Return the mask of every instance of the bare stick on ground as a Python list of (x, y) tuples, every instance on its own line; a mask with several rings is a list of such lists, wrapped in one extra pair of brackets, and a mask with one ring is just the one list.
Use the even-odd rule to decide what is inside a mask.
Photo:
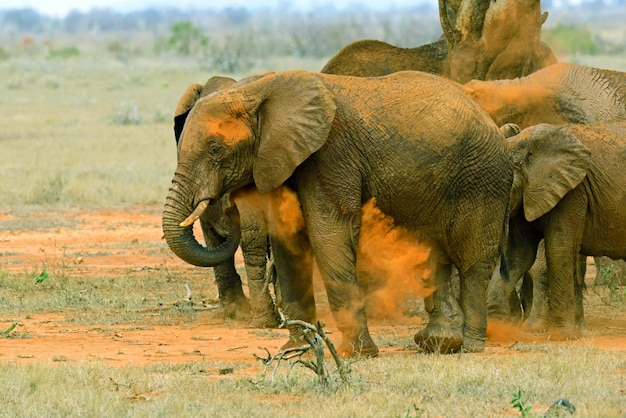
[[(261, 357), (255, 354), (255, 357), (263, 362), (265, 366), (264, 375), (266, 374), (269, 367), (274, 361), (275, 365), (272, 374), (272, 380), (282, 360), (288, 361), (292, 359), (291, 366), (300, 364), (310, 369), (316, 373), (321, 383), (325, 385), (329, 383), (330, 374), (325, 363), (325, 344), (334, 359), (339, 374), (343, 382), (347, 382), (350, 371), (349, 364), (340, 357), (335, 348), (332, 342), (323, 329), (323, 324), (319, 321), (314, 325), (304, 321), (287, 319), (281, 310), (279, 310), (281, 321), (280, 328), (296, 327), (302, 333), (303, 337), (307, 343), (300, 346), (287, 348), (280, 351), (272, 356), (266, 348), (262, 348), (268, 353), (267, 357)], [(312, 348), (314, 355), (314, 359), (306, 359), (301, 357)]]

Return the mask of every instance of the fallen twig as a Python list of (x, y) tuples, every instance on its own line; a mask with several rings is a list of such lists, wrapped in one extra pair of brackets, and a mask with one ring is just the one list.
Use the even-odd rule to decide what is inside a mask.
[(153, 312), (169, 310), (173, 308), (185, 305), (190, 306), (194, 310), (200, 311), (203, 310), (214, 310), (219, 308), (219, 299), (212, 299), (208, 301), (202, 300), (195, 303), (192, 299), (192, 294), (189, 286), (186, 282), (184, 286), (186, 293), (184, 297), (169, 304), (161, 305), (157, 307), (149, 308), (138, 309), (137, 312)]
[[(326, 345), (334, 359), (339, 374), (343, 382), (347, 382), (350, 371), (349, 364), (342, 359), (337, 352), (332, 342), (324, 331), (322, 323), (318, 321), (317, 326), (300, 320), (288, 320), (280, 309), (279, 314), (281, 321), (280, 328), (295, 327), (301, 332), (306, 343), (299, 346), (286, 348), (273, 355), (265, 348), (261, 347), (267, 352), (267, 357), (262, 357), (255, 354), (254, 356), (265, 364), (264, 376), (272, 363), (276, 363), (272, 373), (272, 380), (282, 360), (296, 359), (292, 362), (292, 367), (296, 364), (300, 364), (308, 368), (316, 373), (321, 383), (325, 385), (329, 383), (329, 373), (324, 360), (325, 349), (324, 344)], [(313, 349), (315, 359), (303, 359), (302, 357), (309, 349)]]

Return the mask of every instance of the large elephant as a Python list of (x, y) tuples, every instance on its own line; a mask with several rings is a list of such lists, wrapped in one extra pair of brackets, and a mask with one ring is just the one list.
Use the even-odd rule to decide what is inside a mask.
[[(227, 317), (241, 317), (250, 312), (252, 316), (251, 323), (253, 327), (276, 327), (278, 323), (274, 301), (267, 282), (268, 233), (266, 222), (262, 208), (250, 203), (245, 199), (239, 199), (236, 204), (240, 215), (241, 233), (241, 246), (248, 281), (249, 301), (244, 295), (241, 279), (235, 267), (234, 257), (214, 266), (213, 268), (219, 295), (220, 306)], [(222, 89), (227, 89), (236, 82), (231, 78), (215, 76), (210, 78), (204, 85), (193, 84), (188, 87), (180, 98), (175, 111), (174, 124), (174, 131), (177, 146), (190, 110), (199, 99)], [(231, 228), (230, 219), (223, 211), (230, 205), (229, 196), (225, 195), (200, 217), (201, 225), (205, 241), (208, 246), (218, 246), (229, 234)]]
[[(548, 280), (549, 318), (553, 338), (577, 336), (576, 318), (580, 318), (580, 295), (575, 296), (574, 278), (582, 276), (579, 254), (590, 256), (606, 256), (616, 259), (626, 258), (626, 173), (623, 168), (626, 164), (626, 120), (585, 125), (559, 125), (541, 124), (526, 129), (510, 139), (511, 156), (516, 167), (511, 203), (511, 219), (507, 256), (513, 252), (528, 268), (532, 265), (539, 241), (544, 238)], [(530, 246), (534, 251), (526, 251)]]
[(379, 351), (369, 333), (365, 311), (356, 278), (356, 256), (363, 203), (375, 199), (376, 207), (432, 250), (429, 260), (436, 275), (448, 275), (452, 263), (459, 269), (461, 281), (460, 300), (464, 319), (457, 331), (458, 342), (468, 351), (482, 351), (486, 340), (486, 286), (498, 261), (502, 244), (513, 170), (501, 133), (487, 114), (457, 88), (439, 77), (419, 72), (401, 72), (381, 78), (357, 78), (289, 70), (234, 84), (231, 88), (198, 100), (190, 112), (180, 140), (178, 166), (164, 207), (163, 231), (170, 248), (185, 261), (197, 265), (213, 265), (231, 257), (237, 231), (218, 248), (204, 250), (189, 231), (194, 220), (226, 193), (239, 191), (253, 185), (264, 194), (282, 186), (294, 191), (302, 208), (308, 236), (283, 236), (269, 231), (286, 316), (314, 322), (315, 312), (311, 278), (282, 273), (296, 269), (310, 249), (324, 281), (334, 319), (343, 336), (341, 352), (375, 356)]
[(542, 14), (539, 0), (524, 1), (506, 0), (495, 2), (476, 0), (439, 0), (440, 19), (444, 35), (437, 41), (414, 48), (401, 48), (376, 40), (363, 40), (347, 45), (326, 63), (321, 72), (326, 73), (367, 77), (380, 76), (406, 70), (421, 71), (444, 76), (452, 80), (463, 83), (473, 79), (487, 80), (508, 79), (524, 76), (557, 62), (556, 57), (548, 47), (540, 41), (541, 27), (547, 17), (547, 13)]

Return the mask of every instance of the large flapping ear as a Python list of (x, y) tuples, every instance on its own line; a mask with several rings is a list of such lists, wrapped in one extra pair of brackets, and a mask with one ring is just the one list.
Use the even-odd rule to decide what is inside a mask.
[(295, 169), (326, 142), (335, 116), (336, 107), (335, 98), (322, 82), (319, 74), (296, 70), (268, 75), (241, 87), (242, 93), (248, 98), (246, 108), (250, 114), (256, 114), (257, 126), (258, 148), (253, 164), (253, 176), (257, 189), (263, 194), (281, 185), (291, 176)]
[(199, 84), (193, 84), (187, 87), (187, 88), (179, 100), (174, 113), (174, 132), (177, 145), (178, 144), (187, 116), (195, 103), (200, 97), (203, 86)]
[(179, 100), (174, 115), (174, 132), (177, 145), (180, 138), (187, 116), (197, 100), (219, 90), (232, 86), (236, 81), (227, 77), (215, 76), (208, 79), (204, 86), (197, 84), (191, 84), (185, 91)]
[(526, 183), (523, 192), (523, 203), (525, 218), (529, 221), (533, 221), (553, 209), (563, 196), (580, 184), (587, 174), (591, 161), (591, 151), (567, 130), (567, 126), (557, 126), (545, 124), (541, 124), (526, 129), (510, 140), (513, 147), (513, 158), (516, 163), (521, 163)]

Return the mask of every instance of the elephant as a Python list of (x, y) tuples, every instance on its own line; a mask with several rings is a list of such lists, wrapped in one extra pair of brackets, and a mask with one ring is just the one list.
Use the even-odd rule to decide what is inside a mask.
[(615, 259), (624, 259), (626, 255), (626, 176), (623, 169), (626, 163), (626, 120), (588, 124), (539, 124), (525, 129), (510, 139), (511, 156), (516, 167), (511, 197), (511, 216), (509, 240), (506, 252), (507, 260), (518, 258), (527, 270), (532, 264), (541, 239), (545, 241), (545, 255), (548, 287), (550, 332), (553, 339), (574, 338), (580, 334), (575, 319), (580, 321), (582, 313), (581, 294), (576, 294), (581, 288), (573, 285), (574, 279), (584, 276), (580, 256), (605, 256)]
[(589, 67), (567, 63), (557, 63), (520, 79), (488, 81), (473, 80), (461, 86), (465, 93), (487, 111), (499, 127), (509, 122), (525, 128), (541, 123), (562, 124), (586, 124), (605, 121), (626, 119), (626, 72)]
[[(257, 206), (250, 204), (243, 198), (236, 203), (241, 219), (241, 246), (248, 281), (249, 301), (244, 295), (241, 279), (235, 268), (234, 256), (213, 267), (216, 283), (218, 288), (220, 305), (226, 317), (241, 317), (251, 313), (251, 326), (261, 328), (271, 328), (279, 326), (274, 302), (266, 278), (267, 260), (269, 251), (268, 233), (263, 211)], [(233, 85), (236, 81), (228, 77), (213, 76), (203, 85), (193, 84), (188, 87), (180, 98), (175, 111), (174, 124), (174, 131), (177, 146), (189, 112), (197, 100), (210, 94)], [(229, 196), (224, 196), (200, 217), (205, 242), (211, 246), (218, 246), (230, 232), (230, 218), (224, 214), (225, 208), (229, 206)]]
[(323, 66), (322, 73), (367, 77), (380, 76), (406, 70), (421, 71), (444, 76), (452, 80), (462, 83), (475, 79), (485, 80), (508, 79), (524, 76), (557, 62), (556, 57), (547, 45), (540, 41), (541, 26), (547, 18), (547, 12), (542, 14), (539, 0), (524, 1), (510, 0), (487, 2), (475, 0), (439, 0), (440, 20), (444, 34), (438, 41), (412, 48), (401, 48), (376, 40), (361, 40), (348, 45), (341, 50)]
[[(457, 88), (440, 77), (420, 72), (400, 72), (378, 78), (358, 78), (294, 70), (265, 75), (252, 81), (245, 80), (197, 101), (188, 115), (178, 147), (178, 165), (166, 200), (162, 220), (164, 235), (171, 250), (182, 259), (194, 265), (211, 266), (231, 258), (239, 235), (236, 210), (230, 207), (227, 213), (235, 220), (230, 236), (218, 248), (203, 248), (191, 234), (192, 223), (225, 194), (245, 193), (250, 185), (267, 195), (286, 188), (297, 196), (306, 227), (290, 234), (269, 233), (286, 317), (313, 322), (316, 315), (310, 275), (289, 274), (296, 270), (308, 271), (313, 257), (324, 283), (333, 317), (344, 339), (338, 350), (345, 355), (377, 356), (379, 350), (369, 332), (364, 304), (355, 275), (362, 206), (373, 199), (377, 208), (431, 250), (428, 263), (435, 275), (448, 275), (453, 264), (460, 273), (460, 303), (464, 319), (455, 330), (456, 341), (438, 341), (474, 352), (484, 351), (486, 335), (486, 287), (500, 257), (506, 229), (508, 201), (513, 179), (513, 169), (501, 132), (485, 112)], [(296, 329), (290, 329), (292, 338), (301, 338)]]
[[(497, 124), (511, 122), (525, 128), (542, 123), (561, 124), (586, 124), (606, 121), (626, 119), (626, 73), (565, 63), (558, 63), (525, 77), (513, 80), (485, 81), (472, 80), (461, 87), (468, 95), (487, 111)], [(513, 312), (519, 310), (519, 300), (515, 307), (515, 294), (510, 286), (498, 282), (497, 276), (491, 283), (498, 289), (490, 293), (490, 310), (498, 317), (506, 316), (495, 306), (505, 301)], [(547, 308), (540, 305), (547, 303), (541, 292), (533, 298), (532, 305), (535, 312), (524, 323), (524, 329), (531, 331), (540, 331), (549, 328)], [(584, 285), (584, 276), (582, 267), (576, 271), (582, 272), (573, 280), (576, 297), (576, 315), (574, 320), (578, 324), (582, 324), (584, 317), (582, 309), (582, 289)], [(545, 261), (538, 257), (538, 265), (534, 268), (536, 278), (547, 278)], [(510, 274), (511, 281), (515, 284), (524, 272), (512, 266)], [(547, 283), (535, 282), (539, 290), (547, 287)], [(511, 313), (513, 319), (519, 318), (519, 313)], [(585, 257), (581, 255), (580, 265), (584, 264)], [(515, 260), (516, 255), (510, 255), (508, 259)], [(519, 268), (528, 269), (530, 265)]]

